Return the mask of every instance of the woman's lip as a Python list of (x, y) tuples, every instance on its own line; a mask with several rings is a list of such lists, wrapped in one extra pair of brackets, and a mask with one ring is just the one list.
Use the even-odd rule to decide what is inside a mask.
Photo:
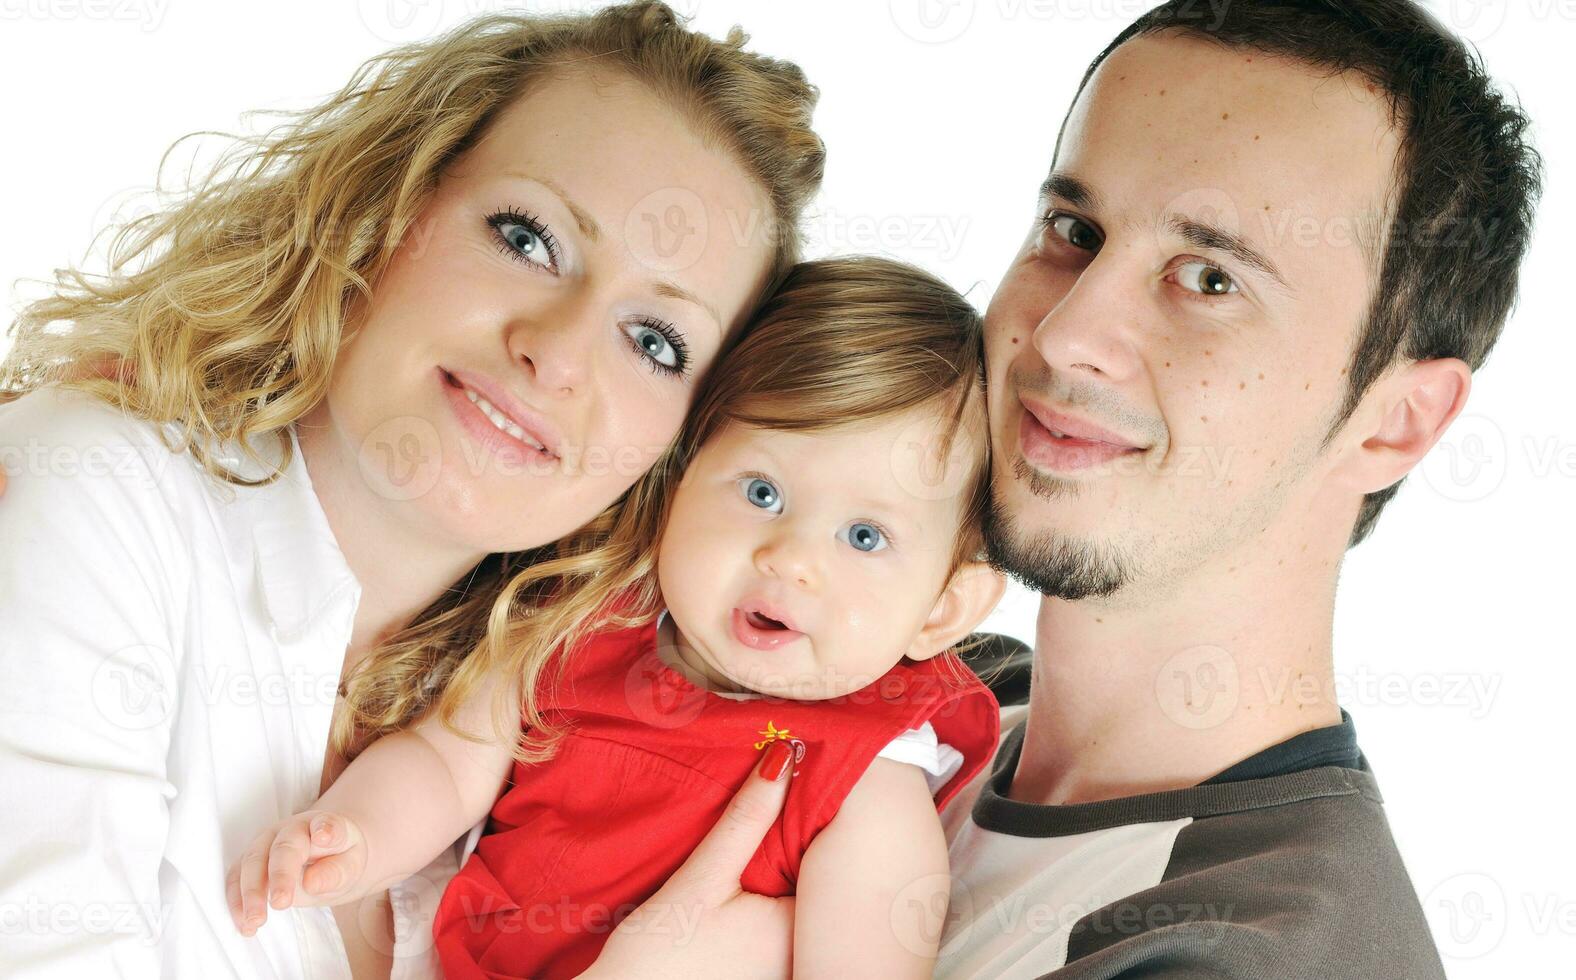
[(460, 424), (480, 445), (497, 453), (499, 461), (512, 469), (522, 464), (530, 464), (545, 469), (557, 463), (558, 458), (499, 429), (466, 394), (466, 389), (450, 383), (447, 377), (440, 376), (443, 390)]
[(738, 642), (753, 649), (769, 651), (778, 649), (804, 636), (801, 632), (791, 629), (769, 630), (759, 629), (750, 623), (745, 609), (736, 607), (731, 611), (730, 618), (731, 633)]
[(547, 420), (514, 397), (505, 387), (487, 376), (460, 370), (447, 369), (440, 366), (439, 370), (449, 378), (485, 399), (508, 419), (541, 444), (549, 455), (559, 456), (562, 439)]

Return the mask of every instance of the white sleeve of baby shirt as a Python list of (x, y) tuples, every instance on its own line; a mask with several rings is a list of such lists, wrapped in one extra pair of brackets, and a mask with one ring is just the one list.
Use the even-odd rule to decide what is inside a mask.
[(932, 725), (927, 720), (918, 728), (906, 730), (881, 750), (877, 756), (915, 765), (923, 770), (932, 795), (938, 792), (959, 769), (963, 761), (963, 755), (949, 744), (940, 743)]

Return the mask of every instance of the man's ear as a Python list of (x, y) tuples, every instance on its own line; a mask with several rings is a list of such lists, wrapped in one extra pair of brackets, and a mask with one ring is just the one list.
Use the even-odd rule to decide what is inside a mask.
[(983, 562), (965, 562), (953, 575), (937, 600), (924, 626), (904, 654), (912, 660), (926, 660), (946, 651), (970, 634), (994, 609), (1004, 594), (1006, 583), (1004, 576)]
[(1460, 359), (1443, 358), (1412, 362), (1383, 377), (1369, 394), (1372, 410), (1363, 414), (1369, 431), (1351, 433), (1361, 439), (1338, 470), (1342, 481), (1365, 495), (1389, 487), (1407, 475), (1440, 438), (1465, 405), (1471, 385), (1472, 370)]

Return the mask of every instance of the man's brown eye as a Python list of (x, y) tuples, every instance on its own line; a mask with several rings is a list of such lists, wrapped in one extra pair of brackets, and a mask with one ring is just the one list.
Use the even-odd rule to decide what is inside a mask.
[(1097, 250), (1102, 242), (1100, 236), (1089, 224), (1069, 215), (1055, 215), (1049, 221), (1054, 232), (1076, 248), (1092, 251)]
[(1177, 282), (1185, 289), (1205, 295), (1215, 296), (1238, 292), (1238, 287), (1228, 274), (1216, 267), (1200, 262), (1191, 262), (1180, 267), (1177, 272)]

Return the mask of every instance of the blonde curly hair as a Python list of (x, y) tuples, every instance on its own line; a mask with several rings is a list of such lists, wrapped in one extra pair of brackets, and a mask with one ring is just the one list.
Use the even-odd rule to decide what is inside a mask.
[[(649, 87), (737, 162), (771, 202), (775, 252), (768, 282), (775, 282), (799, 256), (798, 219), (823, 178), (824, 146), (809, 125), (818, 93), (795, 65), (744, 50), (747, 38), (737, 27), (722, 41), (689, 29), (669, 6), (636, 1), (585, 14), (486, 13), (434, 39), (400, 47), (364, 63), (339, 92), (260, 136), (243, 136), (173, 204), (114, 228), (106, 275), (58, 269), (49, 296), (26, 305), (10, 328), (15, 344), (0, 367), (0, 401), (51, 383), (85, 390), (133, 416), (171, 427), (172, 450), (189, 452), (213, 477), (241, 485), (249, 482), (221, 461), (227, 446), (252, 450), (255, 437), (276, 438), (288, 463), (289, 427), (325, 398), (336, 356), (354, 326), (351, 319), (429, 198), (445, 165), (480, 139), (499, 112), (556, 70), (585, 65), (622, 73)], [(523, 593), (513, 579), (539, 562), (554, 570), (616, 560), (599, 546), (619, 516), (648, 506), (649, 487), (643, 480), (580, 531), (530, 552), (491, 555), (362, 661), (342, 688), (348, 710), (336, 713), (333, 744), (350, 756), (380, 734), (404, 727), (430, 709), (469, 654), (504, 642)]]

